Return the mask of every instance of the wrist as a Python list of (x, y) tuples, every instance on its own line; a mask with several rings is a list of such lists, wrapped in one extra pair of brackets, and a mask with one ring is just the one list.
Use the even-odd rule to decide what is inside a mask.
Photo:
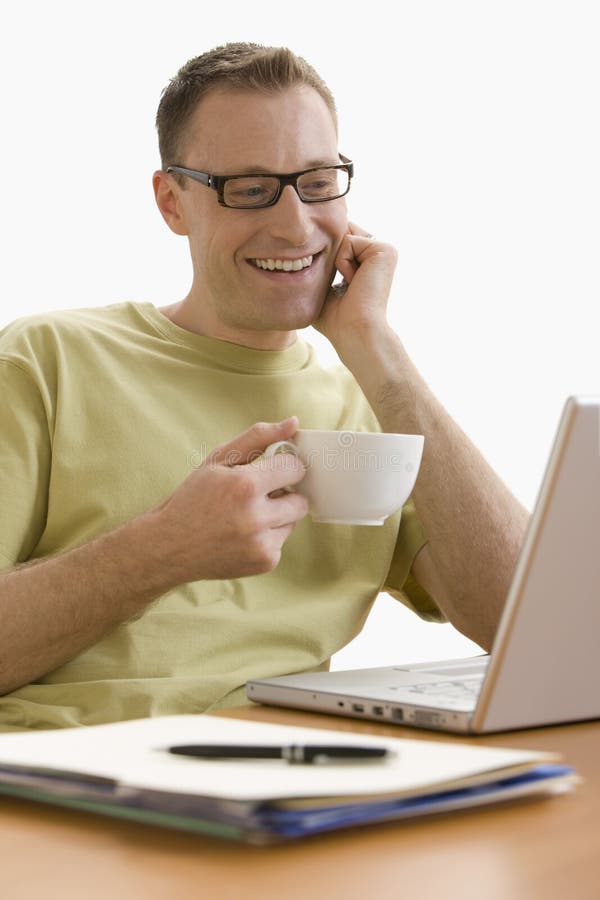
[(375, 376), (382, 371), (389, 370), (398, 371), (401, 375), (401, 370), (409, 359), (398, 335), (386, 322), (382, 325), (369, 323), (353, 329), (336, 344), (336, 349), (342, 362), (355, 376), (359, 381), (364, 377)]
[(155, 588), (163, 593), (189, 581), (196, 579), (190, 569), (190, 563), (185, 553), (187, 541), (183, 540), (180, 531), (175, 527), (168, 510), (169, 498), (158, 506), (150, 509), (127, 524), (132, 530), (132, 537), (138, 557), (145, 567), (149, 578)]
[(356, 333), (345, 342), (339, 357), (353, 375), (378, 419), (383, 431), (404, 431), (420, 433), (421, 423), (422, 401), (429, 392), (423, 379), (408, 355), (398, 335), (389, 326), (384, 329), (369, 329)]

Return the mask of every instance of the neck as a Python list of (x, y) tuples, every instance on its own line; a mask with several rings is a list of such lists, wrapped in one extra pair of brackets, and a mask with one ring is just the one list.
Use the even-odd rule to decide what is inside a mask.
[(212, 320), (211, 316), (200, 310), (197, 305), (193, 303), (189, 295), (183, 300), (169, 306), (159, 308), (158, 311), (179, 327), (196, 334), (240, 345), (250, 349), (263, 350), (283, 350), (293, 345), (297, 339), (297, 331), (260, 331), (230, 327), (225, 323), (219, 320)]

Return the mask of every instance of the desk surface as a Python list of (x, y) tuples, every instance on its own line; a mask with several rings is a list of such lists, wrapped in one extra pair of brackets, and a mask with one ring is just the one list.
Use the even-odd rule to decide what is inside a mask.
[[(269, 847), (253, 847), (0, 797), (0, 885), (4, 900), (72, 900), (182, 900), (204, 897), (214, 900), (330, 900), (383, 900), (415, 897), (419, 900), (542, 900), (600, 900), (600, 723), (594, 722), (467, 739), (490, 745), (557, 751), (585, 780), (572, 794), (482, 810), (472, 810), (426, 820), (379, 825), (314, 837), (296, 843)], [(241, 718), (398, 737), (416, 737), (444, 741), (458, 738), (389, 725), (255, 706), (230, 710), (222, 714)]]

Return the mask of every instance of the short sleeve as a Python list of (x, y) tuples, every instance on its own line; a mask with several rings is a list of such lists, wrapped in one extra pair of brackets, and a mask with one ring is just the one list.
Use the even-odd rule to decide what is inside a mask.
[(51, 453), (48, 422), (42, 398), (34, 379), (24, 367), (6, 357), (0, 360), (0, 569), (29, 559), (45, 528)]
[(433, 599), (415, 578), (411, 571), (412, 564), (419, 551), (428, 542), (413, 501), (409, 500), (403, 507), (397, 541), (387, 577), (381, 590), (390, 594), (426, 621), (445, 622), (445, 617)]

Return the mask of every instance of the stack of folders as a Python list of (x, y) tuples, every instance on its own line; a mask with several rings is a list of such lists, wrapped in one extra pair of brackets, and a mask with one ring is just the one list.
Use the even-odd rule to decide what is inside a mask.
[[(554, 755), (470, 744), (384, 738), (358, 734), (258, 723), (206, 715), (153, 718), (92, 727), (0, 735), (0, 793), (133, 820), (254, 843), (268, 843), (371, 823), (403, 819), (536, 796), (542, 797), (570, 790), (578, 777)], [(239, 753), (264, 751), (283, 758), (235, 758), (236, 748)], [(215, 758), (187, 753), (205, 753), (211, 745), (218, 745), (222, 753)], [(371, 752), (354, 759), (349, 748)], [(317, 745), (323, 749), (313, 759), (308, 752)], [(222, 756), (226, 744), (233, 755)], [(183, 754), (172, 751), (184, 746)]]

